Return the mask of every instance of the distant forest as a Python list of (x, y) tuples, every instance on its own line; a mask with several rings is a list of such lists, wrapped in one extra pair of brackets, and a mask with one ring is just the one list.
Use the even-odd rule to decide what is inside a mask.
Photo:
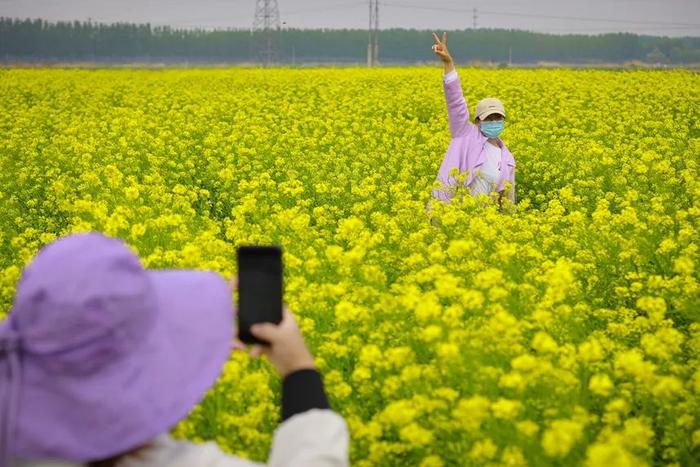
[[(225, 62), (238, 63), (266, 60), (260, 45), (266, 46), (268, 37), (261, 33), (238, 29), (220, 30), (194, 30), (125, 23), (106, 24), (87, 22), (49, 22), (38, 19), (0, 18), (0, 60), (159, 61)], [(668, 64), (700, 63), (700, 37), (674, 38), (646, 36), (624, 33), (593, 35), (557, 35), (498, 29), (448, 31), (450, 48), (457, 62), (533, 63), (543, 61), (587, 64), (634, 61)], [(274, 61), (283, 64), (310, 62), (317, 63), (362, 63), (366, 62), (368, 35), (367, 30), (312, 30), (285, 29), (273, 32), (270, 38), (277, 51)], [(416, 63), (434, 60), (431, 50), (432, 40), (430, 31), (399, 29), (380, 30), (379, 63)]]

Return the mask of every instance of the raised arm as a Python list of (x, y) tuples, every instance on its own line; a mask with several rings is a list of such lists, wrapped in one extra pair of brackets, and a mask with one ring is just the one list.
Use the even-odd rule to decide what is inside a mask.
[(468, 107), (461, 88), (460, 81), (456, 74), (453, 60), (447, 48), (447, 34), (444, 32), (441, 40), (436, 33), (433, 33), (434, 42), (433, 50), (443, 63), (445, 76), (444, 83), (444, 88), (449, 119), (450, 132), (453, 138), (461, 136), (468, 130), (470, 124)]

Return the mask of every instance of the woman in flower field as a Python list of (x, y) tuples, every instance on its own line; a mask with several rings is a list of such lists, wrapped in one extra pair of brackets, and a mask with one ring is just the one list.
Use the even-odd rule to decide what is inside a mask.
[[(195, 444), (172, 439), (166, 432), (191, 410), (217, 378), (232, 349), (244, 346), (233, 337), (232, 291), (220, 275), (204, 270), (146, 270), (136, 256), (119, 240), (94, 233), (67, 236), (43, 248), (22, 274), (11, 313), (0, 328), (0, 467), (97, 466), (146, 467), (150, 466), (215, 467), (240, 467), (262, 465), (223, 453), (216, 443)], [(253, 326), (250, 332), (270, 345), (252, 348), (253, 356), (266, 355), (282, 377), (282, 421), (273, 438), (269, 466), (343, 466), (348, 464), (348, 432), (343, 418), (331, 411), (315, 362), (291, 313), (286, 310), (281, 324), (264, 323)]]
[[(473, 196), (485, 194), (497, 193), (500, 207), (504, 194), (515, 203), (515, 161), (513, 156), (499, 137), (504, 127), (506, 116), (505, 108), (499, 99), (491, 97), (482, 99), (476, 106), (474, 124), (469, 121), (469, 111), (460, 84), (460, 80), (447, 47), (447, 34), (443, 33), (442, 40), (433, 32), (434, 43), (433, 50), (444, 64), (444, 86), (449, 118), (449, 125), (452, 138), (445, 157), (440, 167), (437, 179), (442, 185), (434, 190), (433, 195), (443, 201), (449, 203), (456, 187), (462, 184), (468, 187)], [(467, 171), (466, 179), (458, 175)]]

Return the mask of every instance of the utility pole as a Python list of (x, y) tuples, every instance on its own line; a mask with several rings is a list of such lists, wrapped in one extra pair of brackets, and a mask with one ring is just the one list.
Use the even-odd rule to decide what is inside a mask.
[(92, 17), (88, 17), (89, 32), (89, 36), (91, 41), (91, 60), (94, 62), (96, 58), (96, 32), (97, 24), (93, 25), (91, 18)]
[(378, 65), (379, 53), (379, 0), (369, 0), (369, 36), (367, 56), (367, 64), (369, 68)]
[(509, 56), (508, 63), (509, 67), (512, 66), (512, 46), (509, 46)]
[(473, 29), (477, 29), (477, 18), (478, 18), (477, 14), (477, 10), (474, 6), (473, 11)]
[(254, 41), (255, 53), (260, 61), (268, 67), (277, 60), (279, 56), (278, 47), (278, 38), (281, 26), (280, 21), (279, 9), (277, 0), (256, 0), (256, 5), (254, 22), (253, 27), (254, 36), (257, 36)]

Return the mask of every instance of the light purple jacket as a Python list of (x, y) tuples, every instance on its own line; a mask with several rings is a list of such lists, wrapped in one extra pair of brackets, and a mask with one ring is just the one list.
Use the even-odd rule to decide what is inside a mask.
[[(470, 185), (474, 177), (474, 170), (479, 168), (485, 162), (485, 144), (489, 144), (486, 137), (482, 134), (477, 125), (470, 122), (468, 107), (461, 88), (460, 79), (458, 78), (444, 83), (450, 130), (452, 138), (443, 161), (440, 167), (437, 179), (445, 187), (450, 187), (457, 184), (456, 177), (449, 177), (450, 170), (455, 167), (461, 172), (469, 171), (465, 185)], [(515, 203), (515, 161), (512, 155), (499, 137), (498, 142), (502, 150), (501, 168), (501, 177), (496, 191), (503, 191), (506, 180), (511, 183), (512, 189), (506, 194), (511, 201)], [(448, 189), (433, 189), (433, 196), (449, 204), (452, 194)]]

